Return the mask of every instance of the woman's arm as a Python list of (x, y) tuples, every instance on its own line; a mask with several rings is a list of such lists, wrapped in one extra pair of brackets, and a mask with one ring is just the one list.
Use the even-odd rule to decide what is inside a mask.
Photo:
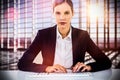
[(40, 35), (40, 30), (37, 34), (37, 35), (34, 40), (30, 46), (25, 52), (21, 58), (18, 63), (18, 69), (25, 71), (39, 72), (42, 72), (46, 70), (44, 69), (48, 66), (41, 64), (37, 64), (33, 63), (33, 61), (37, 55), (40, 51), (42, 46), (42, 40), (39, 38), (43, 36)]
[(87, 42), (87, 46), (88, 44), (87, 51), (92, 57), (95, 61), (95, 62), (87, 64), (88, 65), (90, 65), (92, 69), (92, 71), (98, 71), (107, 69), (111, 67), (111, 62), (109, 58), (105, 55), (106, 54), (102, 52), (95, 44), (92, 40), (89, 35), (86, 36)]

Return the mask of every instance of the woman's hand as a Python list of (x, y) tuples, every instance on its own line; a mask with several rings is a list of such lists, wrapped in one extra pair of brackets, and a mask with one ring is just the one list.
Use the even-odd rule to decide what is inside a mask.
[(73, 67), (72, 71), (74, 72), (78, 72), (78, 71), (82, 72), (91, 71), (92, 70), (91, 66), (85, 64), (81, 62), (79, 62)]
[(65, 68), (62, 66), (58, 64), (52, 66), (48, 66), (45, 70), (47, 73), (57, 72), (62, 73), (66, 73), (67, 72), (66, 68)]

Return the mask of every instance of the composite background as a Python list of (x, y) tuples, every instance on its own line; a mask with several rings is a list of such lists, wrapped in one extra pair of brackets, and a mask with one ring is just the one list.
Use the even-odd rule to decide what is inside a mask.
[[(29, 46), (33, 40), (38, 30), (46, 28), (51, 27), (55, 24), (55, 20), (52, 13), (53, 13), (52, 4), (52, 0), (0, 0), (0, 69), (5, 70), (16, 70), (17, 68), (16, 64), (23, 53)], [(120, 66), (120, 0), (72, 0), (74, 5), (74, 10), (75, 14), (73, 18), (71, 23), (74, 27), (82, 29), (88, 31), (89, 34), (92, 39), (99, 48), (103, 50), (107, 56), (111, 59), (112, 63), (112, 68), (119, 68)], [(85, 60), (86, 58), (86, 63), (94, 60), (87, 54)]]

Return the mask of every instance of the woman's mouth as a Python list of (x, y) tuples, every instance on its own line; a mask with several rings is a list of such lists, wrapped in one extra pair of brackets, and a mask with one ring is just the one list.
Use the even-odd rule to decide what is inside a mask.
[(65, 22), (60, 22), (61, 25), (65, 25), (67, 23)]

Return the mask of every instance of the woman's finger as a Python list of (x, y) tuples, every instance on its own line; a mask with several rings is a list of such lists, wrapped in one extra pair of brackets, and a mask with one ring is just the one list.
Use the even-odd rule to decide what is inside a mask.
[(80, 71), (81, 72), (84, 68), (86, 65), (84, 63), (80, 63), (78, 68), (77, 71), (77, 72)]
[(80, 71), (82, 72), (90, 71), (91, 70), (91, 66), (86, 65), (83, 69), (83, 70)]
[(66, 73), (67, 72), (66, 68), (65, 68), (62, 66), (57, 64), (58, 65), (55, 65), (56, 70), (57, 68), (57, 72), (62, 72)]
[(73, 72), (77, 72), (78, 68), (79, 68), (80, 62), (78, 62), (73, 68)]

